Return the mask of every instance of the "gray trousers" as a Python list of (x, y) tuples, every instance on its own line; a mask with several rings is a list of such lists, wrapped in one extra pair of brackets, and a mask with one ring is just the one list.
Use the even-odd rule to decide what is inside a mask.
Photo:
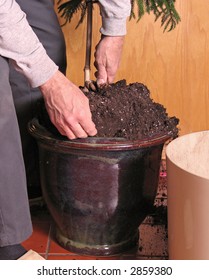
[[(35, 187), (39, 185), (39, 176), (37, 144), (27, 131), (27, 122), (37, 115), (37, 104), (41, 97), (41, 93), (37, 88), (32, 90), (24, 76), (16, 72), (9, 63), (8, 59), (0, 56), (0, 246), (4, 246), (14, 244), (21, 243), (31, 235), (32, 231), (32, 227), (28, 202), (28, 187)], [(16, 0), (24, 11), (31, 26), (46, 49), (47, 53), (55, 62), (63, 73), (65, 73), (66, 65), (66, 54), (64, 38), (53, 7), (54, 0)]]

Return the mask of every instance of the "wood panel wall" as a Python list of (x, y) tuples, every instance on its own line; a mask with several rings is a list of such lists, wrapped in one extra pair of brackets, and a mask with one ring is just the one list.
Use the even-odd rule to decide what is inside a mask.
[[(150, 15), (145, 15), (138, 23), (134, 20), (128, 21), (128, 32), (126, 38), (122, 61), (116, 79), (126, 79), (128, 83), (133, 82), (142, 82), (149, 88), (152, 98), (166, 107), (169, 115), (178, 117), (180, 120), (180, 135), (192, 132), (209, 129), (209, 21), (209, 5), (208, 0), (177, 0), (176, 6), (181, 18), (181, 22), (176, 29), (170, 32), (163, 32), (163, 28), (160, 27), (160, 22), (154, 22), (154, 18)], [(78, 14), (71, 23), (63, 27), (63, 31), (66, 39), (68, 64), (67, 75), (72, 81), (78, 85), (83, 85), (83, 71), (85, 56), (85, 33), (86, 27), (85, 23), (75, 30), (75, 26), (78, 20)], [(93, 49), (100, 37), (99, 28), (101, 24), (101, 20), (98, 9), (94, 8), (94, 14)], [(94, 77), (94, 68), (92, 64), (92, 80)]]

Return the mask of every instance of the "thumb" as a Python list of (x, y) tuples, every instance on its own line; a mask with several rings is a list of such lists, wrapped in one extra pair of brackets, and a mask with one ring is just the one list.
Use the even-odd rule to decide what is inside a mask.
[(105, 80), (101, 78), (99, 79), (97, 79), (97, 85), (100, 86), (106, 84)]
[(104, 66), (100, 66), (97, 70), (96, 76), (97, 78), (97, 85), (102, 85), (107, 83), (107, 74), (106, 70)]

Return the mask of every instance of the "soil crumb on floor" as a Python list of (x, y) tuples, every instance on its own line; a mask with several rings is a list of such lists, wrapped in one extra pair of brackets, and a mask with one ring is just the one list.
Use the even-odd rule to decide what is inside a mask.
[(100, 89), (96, 92), (92, 91), (84, 94), (89, 98), (90, 107), (92, 114), (92, 118), (97, 128), (98, 132), (97, 137), (122, 137), (130, 140), (149, 139), (159, 135), (163, 135), (167, 134), (174, 138), (178, 136), (178, 130), (177, 126), (180, 121), (175, 117), (169, 117), (163, 105), (155, 102), (150, 98), (150, 92), (146, 86), (141, 83), (132, 83), (127, 85), (126, 80), (120, 80), (120, 81)]

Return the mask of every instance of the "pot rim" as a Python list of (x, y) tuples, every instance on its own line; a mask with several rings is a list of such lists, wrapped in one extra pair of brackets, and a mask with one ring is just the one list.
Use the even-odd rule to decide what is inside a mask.
[(168, 133), (163, 133), (156, 135), (150, 139), (128, 140), (124, 138), (116, 138), (94, 137), (90, 137), (71, 140), (66, 137), (62, 136), (55, 135), (53, 134), (40, 124), (37, 118), (33, 118), (28, 124), (28, 129), (30, 134), (34, 137), (40, 142), (49, 144), (50, 143), (53, 147), (58, 146), (64, 148), (85, 149), (92, 150), (96, 149), (101, 150), (125, 150), (143, 148), (160, 145), (165, 143), (167, 141), (172, 139), (172, 135)]

